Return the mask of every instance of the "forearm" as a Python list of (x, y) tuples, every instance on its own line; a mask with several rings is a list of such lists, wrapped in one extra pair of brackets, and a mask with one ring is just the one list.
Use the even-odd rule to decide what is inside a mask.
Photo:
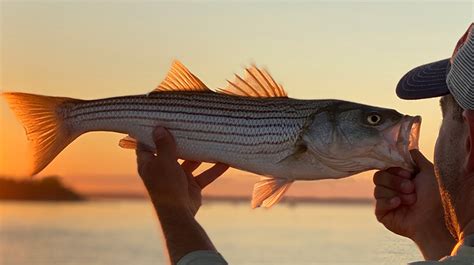
[(189, 210), (180, 209), (180, 208), (159, 205), (155, 206), (161, 225), (165, 239), (171, 263), (175, 264), (185, 255), (194, 251), (201, 250), (211, 250), (216, 251), (214, 246), (204, 230), (195, 219)]
[(145, 183), (151, 200), (156, 212), (162, 228), (171, 264), (175, 264), (185, 255), (194, 251), (201, 250), (211, 250), (215, 251), (215, 248), (204, 230), (196, 220), (185, 202), (182, 203), (178, 200), (169, 196), (158, 195), (155, 188), (149, 183)]

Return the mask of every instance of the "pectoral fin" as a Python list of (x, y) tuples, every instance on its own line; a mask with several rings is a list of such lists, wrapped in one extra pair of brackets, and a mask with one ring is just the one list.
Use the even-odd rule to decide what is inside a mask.
[(137, 149), (137, 140), (131, 137), (131, 136), (127, 136), (123, 138), (119, 141), (119, 145), (121, 148), (128, 149)]
[(267, 178), (265, 177), (255, 184), (252, 197), (252, 203), (251, 201), (252, 208), (261, 207), (269, 208), (280, 201), (285, 193), (293, 182), (286, 179), (277, 178)]

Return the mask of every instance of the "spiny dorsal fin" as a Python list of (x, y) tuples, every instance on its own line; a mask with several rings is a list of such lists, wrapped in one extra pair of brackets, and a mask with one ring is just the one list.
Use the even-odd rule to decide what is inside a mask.
[(286, 92), (281, 85), (276, 83), (275, 81), (267, 71), (257, 68), (254, 64), (250, 68), (245, 68), (245, 77), (243, 78), (235, 74), (235, 81), (232, 82), (228, 80), (228, 84), (226, 88), (222, 89), (218, 89), (217, 92), (238, 96), (257, 97), (288, 97)]
[(154, 91), (210, 91), (208, 87), (185, 67), (182, 63), (175, 59), (172, 64), (170, 69), (166, 77), (161, 83)]
[(278, 179), (272, 178), (264, 177), (254, 185), (254, 187), (251, 204), (252, 208), (261, 207), (269, 208), (280, 201), (283, 197), (284, 193), (286, 192), (293, 182), (286, 179)]

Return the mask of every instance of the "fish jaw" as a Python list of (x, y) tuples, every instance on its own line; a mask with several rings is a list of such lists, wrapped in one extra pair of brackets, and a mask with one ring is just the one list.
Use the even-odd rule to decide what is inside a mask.
[(418, 149), (421, 124), (422, 120), (420, 116), (411, 116), (405, 115), (398, 124), (382, 132), (384, 138), (388, 144), (388, 150), (389, 158), (386, 164), (385, 168), (379, 168), (382, 169), (398, 166), (408, 170), (413, 171), (416, 165), (411, 156), (410, 150)]

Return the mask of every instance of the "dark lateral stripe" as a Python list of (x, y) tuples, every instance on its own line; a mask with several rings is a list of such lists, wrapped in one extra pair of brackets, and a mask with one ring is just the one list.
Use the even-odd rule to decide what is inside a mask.
[(299, 116), (287, 116), (279, 114), (278, 116), (265, 116), (261, 117), (253, 115), (244, 115), (243, 116), (244, 112), (240, 112), (241, 115), (235, 115), (212, 113), (193, 112), (185, 111), (156, 110), (136, 109), (125, 109), (121, 108), (117, 109), (92, 110), (88, 112), (77, 114), (72, 114), (67, 117), (73, 119), (75, 118), (80, 119), (85, 116), (92, 114), (109, 113), (112, 115), (117, 115), (118, 112), (124, 112), (147, 113), (161, 113), (174, 114), (178, 115), (180, 114), (192, 116), (202, 116), (222, 118), (229, 119), (235, 119), (258, 120), (280, 119), (283, 120), (293, 120), (302, 119), (308, 116), (307, 114)]
[(229, 126), (247, 128), (261, 128), (265, 127), (266, 128), (270, 127), (281, 128), (283, 123), (260, 124), (256, 125), (241, 124), (222, 122), (212, 122), (202, 121), (190, 120), (176, 119), (156, 118), (139, 116), (133, 115), (125, 116), (103, 117), (98, 117), (79, 120), (81, 122), (92, 122), (104, 120), (110, 120), (131, 119), (142, 120), (146, 121), (155, 122), (159, 121), (166, 122), (176, 122), (181, 123), (200, 124), (209, 125), (224, 126)]
[[(197, 141), (202, 142), (215, 143), (224, 144), (228, 144), (236, 146), (249, 146), (256, 147), (262, 145), (282, 145), (288, 142), (274, 143), (267, 144), (265, 143), (249, 144), (237, 143), (222, 141), (203, 139), (196, 138), (190, 137), (186, 137), (187, 140)], [(249, 151), (245, 152), (237, 152), (237, 151), (234, 153), (249, 154), (276, 154), (289, 149), (286, 147), (281, 149), (275, 150), (269, 150), (253, 152)]]
[[(161, 118), (157, 119), (153, 118), (138, 116), (116, 116), (114, 117), (109, 117), (93, 118), (80, 120), (80, 122), (92, 122), (104, 120), (121, 120), (130, 119), (155, 122), (161, 121), (164, 122), (175, 122), (185, 124), (185, 123), (198, 124), (208, 125), (221, 126), (230, 126), (238, 128), (270, 128), (274, 127), (281, 130), (281, 123), (270, 124), (263, 126), (260, 124), (256, 125), (240, 124), (221, 122), (208, 122), (192, 120), (188, 120), (168, 119)], [(141, 126), (153, 127), (157, 125), (149, 124), (141, 124)]]
[[(213, 131), (209, 130), (189, 129), (182, 128), (176, 127), (167, 127), (168, 130), (196, 133), (201, 133), (217, 135), (232, 136), (238, 136), (250, 138), (254, 138), (268, 136), (275, 136), (284, 137), (285, 133), (283, 131), (279, 132), (272, 132), (256, 133), (252, 134), (247, 133), (231, 132)], [(140, 124), (140, 126), (153, 128), (156, 127), (148, 124)], [(291, 137), (287, 137), (285, 138), (289, 138)]]
[(207, 95), (203, 96), (202, 93), (194, 93), (191, 95), (165, 94), (158, 96), (131, 96), (110, 98), (88, 101), (82, 103), (75, 108), (79, 110), (85, 108), (98, 107), (107, 104), (129, 104), (135, 101), (139, 102), (141, 104), (145, 101), (151, 101), (150, 105), (155, 105), (160, 104), (164, 101), (176, 101), (195, 102), (213, 104), (220, 104), (229, 106), (238, 106), (240, 110), (243, 106), (249, 107), (255, 107), (257, 110), (266, 107), (277, 106), (283, 103), (287, 104), (291, 101), (291, 106), (296, 107), (307, 107), (311, 109), (315, 108), (315, 102), (284, 98), (260, 99), (254, 99), (230, 98), (227, 96), (211, 96)]
[[(310, 107), (302, 109), (295, 109), (291, 112), (288, 112), (283, 106), (275, 107), (274, 109), (264, 108), (261, 107), (256, 109), (246, 109), (241, 106), (235, 104), (233, 105), (223, 105), (219, 106), (213, 105), (198, 105), (190, 103), (182, 104), (178, 103), (166, 102), (158, 104), (150, 103), (149, 102), (135, 103), (130, 102), (124, 103), (120, 103), (112, 102), (110, 103), (104, 103), (95, 107), (84, 107), (71, 109), (71, 116), (74, 117), (84, 114), (86, 115), (95, 112), (108, 111), (107, 107), (120, 107), (120, 109), (114, 108), (112, 110), (124, 110), (135, 109), (146, 110), (145, 106), (146, 107), (154, 107), (153, 111), (158, 111), (162, 107), (188, 108), (195, 109), (201, 109), (216, 111), (239, 112), (243, 112), (259, 114), (272, 113), (278, 113), (290, 115), (301, 114), (303, 113), (318, 110), (314, 107)], [(102, 110), (96, 110), (96, 108), (107, 108)]]
[[(287, 139), (283, 141), (275, 142), (263, 142), (251, 143), (245, 144), (241, 142), (222, 141), (214, 140), (216, 139), (199, 138), (188, 136), (186, 136), (186, 139), (196, 141), (210, 143), (214, 143), (227, 144), (241, 146), (248, 146), (257, 147), (261, 145), (273, 145), (275, 146), (280, 145), (284, 145), (285, 147), (280, 149), (274, 150), (250, 151), (243, 151), (245, 150), (237, 151), (233, 151), (240, 154), (275, 154), (280, 153), (284, 151), (288, 151), (287, 143), (291, 143), (291, 139)], [(168, 130), (173, 131), (183, 131), (192, 132), (195, 130), (182, 130), (175, 128), (167, 127)], [(156, 126), (152, 126), (144, 124), (140, 126), (148, 127), (152, 129)], [(228, 134), (231, 135), (236, 135), (234, 134)]]
[[(212, 139), (202, 138), (198, 138), (190, 136), (186, 136), (186, 139), (196, 141), (206, 142), (213, 143), (226, 144), (240, 146), (254, 146), (254, 147), (262, 145), (280, 145), (291, 142), (291, 139), (287, 139), (278, 141), (267, 141), (252, 143), (242, 143), (241, 141), (235, 142), (237, 141), (231, 141)], [(136, 119), (145, 120), (149, 121), (149, 119), (137, 117), (133, 118), (127, 117), (114, 117), (112, 118), (96, 119), (92, 121), (102, 120), (106, 120), (127, 119)], [(155, 126), (148, 124), (140, 124), (140, 127), (141, 126), (149, 128), (154, 128)], [(192, 132), (195, 130), (188, 130), (188, 132)], [(231, 132), (229, 135), (233, 135)]]
[[(83, 114), (87, 114), (93, 112), (96, 108), (119, 107), (120, 105), (120, 110), (128, 110), (129, 108), (138, 109), (142, 109), (146, 110), (146, 107), (153, 107), (155, 111), (159, 111), (160, 108), (165, 107), (181, 108), (200, 109), (216, 111), (239, 112), (257, 113), (259, 114), (280, 112), (283, 114), (296, 114), (307, 111), (316, 110), (314, 107), (310, 108), (300, 109), (295, 109), (291, 112), (288, 112), (285, 107), (279, 106), (272, 109), (268, 108), (245, 109), (238, 105), (230, 105), (232, 104), (224, 105), (199, 105), (187, 102), (188, 103), (178, 102), (162, 102), (158, 104), (147, 102), (136, 103), (132, 102), (121, 103), (113, 102), (108, 103), (104, 103), (95, 107), (89, 107), (75, 108), (71, 110), (71, 115), (77, 116)], [(151, 111), (151, 108), (147, 109)], [(85, 110), (87, 111), (80, 111)]]
[(224, 144), (234, 145), (241, 146), (250, 146), (255, 147), (261, 145), (281, 145), (289, 142), (289, 140), (273, 141), (266, 141), (254, 143), (246, 143), (231, 141), (221, 140), (202, 138), (193, 137), (189, 136), (186, 136), (186, 139), (191, 140), (206, 142)]

